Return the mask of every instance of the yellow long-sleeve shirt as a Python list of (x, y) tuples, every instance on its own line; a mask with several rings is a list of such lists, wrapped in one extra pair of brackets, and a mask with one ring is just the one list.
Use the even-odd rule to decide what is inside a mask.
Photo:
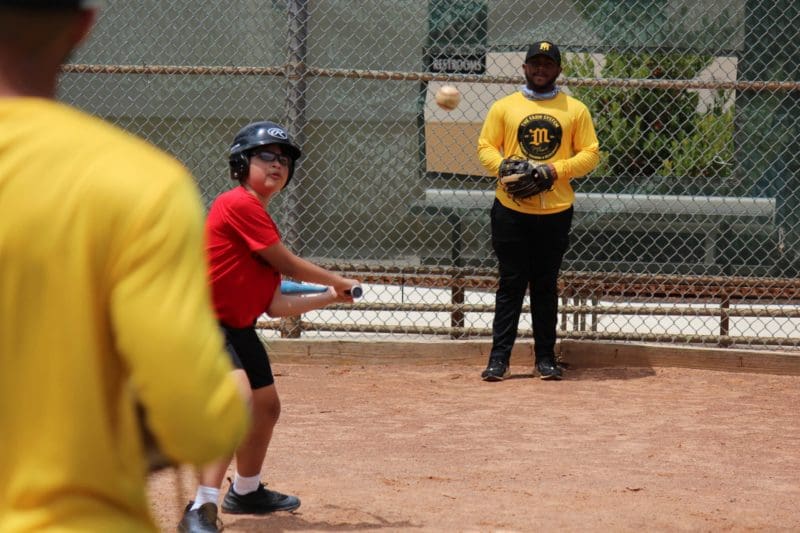
[(536, 163), (552, 163), (559, 175), (552, 190), (517, 203), (509, 197), (497, 181), (496, 196), (504, 206), (517, 211), (534, 214), (551, 214), (568, 209), (574, 203), (574, 192), (570, 184), (571, 179), (584, 176), (596, 167), (599, 161), (599, 144), (588, 108), (578, 100), (561, 92), (549, 100), (530, 100), (519, 91), (497, 100), (491, 107), (485, 119), (478, 142), (478, 155), (482, 165), (495, 177), (503, 159), (515, 155), (529, 159)]
[(232, 452), (246, 430), (249, 415), (234, 382), (210, 301), (203, 250), (203, 213), (195, 185), (182, 165), (159, 150), (110, 125), (64, 105), (37, 98), (0, 98), (0, 531), (156, 531), (146, 497), (146, 472), (132, 397), (136, 396), (149, 413), (149, 424), (165, 453), (177, 461), (200, 465)]

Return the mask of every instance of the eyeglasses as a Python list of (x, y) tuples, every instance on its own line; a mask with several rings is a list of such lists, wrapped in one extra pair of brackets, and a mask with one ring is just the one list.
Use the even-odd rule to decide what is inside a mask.
[(265, 162), (273, 162), (277, 160), (282, 166), (289, 168), (291, 164), (292, 159), (288, 156), (267, 151), (262, 151), (260, 152), (256, 152), (254, 155), (260, 159)]

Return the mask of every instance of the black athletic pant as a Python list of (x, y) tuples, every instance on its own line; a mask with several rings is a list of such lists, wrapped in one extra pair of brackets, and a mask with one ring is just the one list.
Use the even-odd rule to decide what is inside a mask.
[(499, 262), (499, 286), (496, 296), (493, 326), (493, 344), (490, 355), (508, 362), (517, 334), (520, 315), (526, 289), (530, 287), (532, 323), (534, 336), (534, 351), (537, 359), (554, 355), (558, 307), (557, 281), (562, 259), (568, 247), (573, 208), (554, 214), (536, 215), (521, 213), (505, 207), (495, 199), (491, 212), (491, 230), (492, 246)]

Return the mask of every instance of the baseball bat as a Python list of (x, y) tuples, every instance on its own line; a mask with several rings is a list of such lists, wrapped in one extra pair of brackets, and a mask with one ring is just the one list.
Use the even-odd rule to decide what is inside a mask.
[[(304, 294), (321, 293), (328, 290), (327, 286), (309, 283), (303, 283), (286, 280), (282, 280), (280, 289), (282, 294)], [(361, 286), (357, 285), (344, 292), (346, 294), (355, 298), (360, 298), (363, 294), (363, 290)]]
[(288, 280), (282, 280), (280, 288), (282, 294), (306, 294), (327, 292), (328, 287), (323, 285), (296, 282)]
[(361, 286), (359, 285), (355, 285), (350, 289), (346, 290), (345, 293), (346, 294), (354, 298), (355, 299), (360, 298), (363, 294), (363, 290)]

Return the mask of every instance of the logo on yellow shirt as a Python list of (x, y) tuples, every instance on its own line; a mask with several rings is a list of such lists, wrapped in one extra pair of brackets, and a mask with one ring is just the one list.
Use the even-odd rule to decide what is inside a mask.
[(560, 124), (554, 117), (544, 114), (533, 114), (522, 120), (518, 129), (517, 139), (521, 149), (527, 158), (541, 161), (550, 159), (557, 151), (561, 144), (563, 132)]

